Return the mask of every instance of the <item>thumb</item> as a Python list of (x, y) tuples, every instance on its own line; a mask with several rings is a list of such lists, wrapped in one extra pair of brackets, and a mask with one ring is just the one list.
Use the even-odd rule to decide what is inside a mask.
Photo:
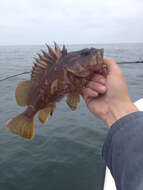
[(110, 58), (104, 58), (103, 61), (103, 63), (107, 65), (108, 71), (110, 74), (116, 71), (120, 70), (119, 66), (117, 65), (114, 59)]

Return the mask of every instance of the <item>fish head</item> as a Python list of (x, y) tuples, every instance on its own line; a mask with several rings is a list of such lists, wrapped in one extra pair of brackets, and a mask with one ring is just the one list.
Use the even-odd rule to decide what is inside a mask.
[(72, 52), (68, 55), (66, 56), (69, 56), (67, 66), (67, 70), (77, 76), (83, 78), (83, 77), (87, 77), (94, 73), (102, 73), (103, 67), (103, 55), (104, 51), (103, 49), (99, 49), (91, 48), (90, 49), (86, 48), (86, 49), (79, 50), (81, 51)]

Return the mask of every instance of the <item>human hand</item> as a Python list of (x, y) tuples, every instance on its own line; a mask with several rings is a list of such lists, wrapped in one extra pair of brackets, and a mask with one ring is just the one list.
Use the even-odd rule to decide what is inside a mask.
[(104, 63), (107, 64), (108, 70), (108, 74), (106, 78), (101, 75), (97, 74), (93, 77), (91, 81), (87, 84), (86, 88), (83, 91), (83, 97), (89, 110), (95, 115), (106, 123), (111, 128), (112, 124), (122, 117), (130, 113), (138, 111), (138, 110), (131, 101), (126, 82), (123, 73), (113, 59), (106, 59), (108, 58), (104, 59)]

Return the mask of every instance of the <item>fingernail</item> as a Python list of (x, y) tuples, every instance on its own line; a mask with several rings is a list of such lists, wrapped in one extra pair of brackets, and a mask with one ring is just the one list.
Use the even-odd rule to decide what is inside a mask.
[(106, 87), (104, 86), (101, 87), (102, 92), (105, 92), (106, 91)]

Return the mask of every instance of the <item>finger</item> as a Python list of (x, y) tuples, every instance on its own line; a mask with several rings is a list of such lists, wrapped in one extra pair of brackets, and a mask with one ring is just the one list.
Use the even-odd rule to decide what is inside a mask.
[(111, 65), (116, 65), (116, 63), (114, 59), (110, 58), (103, 58), (103, 63), (108, 65), (113, 64)]
[(106, 82), (106, 80), (104, 76), (100, 74), (95, 74), (91, 81), (97, 82), (104, 85)]
[(98, 95), (99, 94), (95, 91), (89, 88), (85, 88), (84, 90), (83, 88), (83, 95), (84, 99), (87, 99), (89, 97), (97, 97)]
[(104, 94), (106, 91), (107, 90), (106, 86), (96, 82), (91, 81), (87, 84), (87, 88), (92, 89), (90, 90), (94, 91), (99, 94), (99, 93)]
[(109, 72), (112, 72), (110, 73), (117, 71), (115, 70), (120, 70), (119, 66), (117, 65), (114, 59), (110, 58), (105, 58), (102, 60), (104, 61), (102, 62), (108, 66)]

